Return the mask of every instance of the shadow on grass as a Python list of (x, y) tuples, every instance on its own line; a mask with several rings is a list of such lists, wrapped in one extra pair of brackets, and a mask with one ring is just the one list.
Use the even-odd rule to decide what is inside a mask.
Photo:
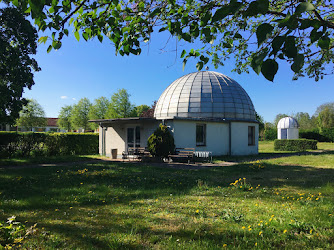
[[(153, 221), (155, 225), (167, 223), (164, 219), (158, 221), (154, 218), (147, 218), (147, 213), (133, 215), (126, 212), (120, 213), (114, 213), (112, 208), (120, 206), (137, 206), (130, 204), (142, 200), (150, 200), (161, 199), (165, 197), (191, 195), (197, 190), (206, 190), (201, 185), (215, 188), (222, 187), (223, 191), (215, 192), (210, 196), (223, 196), (230, 183), (240, 178), (246, 178), (248, 182), (254, 186), (259, 184), (263, 187), (280, 187), (289, 186), (299, 188), (313, 188), (322, 187), (329, 183), (333, 183), (334, 169), (326, 169), (298, 166), (279, 166), (265, 163), (265, 168), (257, 170), (250, 168), (250, 164), (242, 163), (238, 165), (212, 168), (192, 169), (177, 169), (164, 166), (153, 166), (146, 164), (102, 162), (97, 163), (81, 164), (77, 166), (11, 169), (0, 169), (0, 191), (2, 213), (0, 217), (3, 221), (8, 215), (24, 213), (19, 217), (24, 220), (37, 222), (51, 232), (56, 232), (77, 245), (84, 248), (93, 246), (97, 248), (108, 248), (112, 246), (119, 248), (142, 248), (141, 240), (155, 241), (152, 236), (168, 241), (171, 236), (186, 240), (205, 238), (208, 244), (215, 244), (238, 237), (242, 238), (243, 234), (239, 235), (238, 231), (227, 231), (223, 234), (208, 225), (203, 225), (198, 228), (187, 228), (187, 226), (174, 229), (153, 229), (144, 224), (143, 219)], [(140, 239), (135, 240), (118, 238), (120, 234)], [(269, 199), (280, 201), (280, 197), (273, 196)], [(99, 210), (99, 214), (95, 214), (95, 210)]]
[(322, 150), (320, 151), (314, 151), (294, 152), (287, 152), (267, 153), (259, 153), (258, 155), (240, 156), (226, 156), (214, 157), (214, 161), (239, 162), (238, 163), (249, 161), (263, 160), (293, 156), (314, 155), (314, 156), (323, 155), (334, 155), (334, 150)]

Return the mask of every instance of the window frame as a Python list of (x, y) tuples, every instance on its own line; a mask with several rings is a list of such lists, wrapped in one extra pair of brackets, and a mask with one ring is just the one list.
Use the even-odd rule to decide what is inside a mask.
[[(198, 123), (200, 124), (196, 124), (196, 135), (195, 133), (196, 141), (196, 146), (206, 146), (206, 124), (202, 123)], [(202, 127), (203, 128), (202, 131), (203, 134), (202, 135), (203, 141), (199, 141), (196, 139), (198, 139), (197, 135), (198, 131), (198, 127)]]
[(255, 146), (256, 142), (255, 144), (255, 126), (248, 126), (248, 146)]

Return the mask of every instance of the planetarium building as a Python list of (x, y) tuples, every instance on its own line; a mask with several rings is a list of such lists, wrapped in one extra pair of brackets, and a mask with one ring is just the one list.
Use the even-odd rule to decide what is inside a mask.
[(130, 147), (145, 147), (149, 136), (153, 133), (160, 123), (167, 125), (174, 137), (175, 144), (176, 148), (195, 148), (196, 151), (210, 151), (214, 155), (246, 155), (258, 153), (258, 123), (256, 120), (255, 110), (252, 101), (244, 89), (234, 80), (220, 73), (209, 71), (190, 73), (179, 78), (169, 85), (159, 98), (155, 109), (153, 118), (146, 118), (142, 117), (99, 120), (95, 120), (99, 125), (100, 144), (99, 149), (100, 154), (120, 158), (123, 151), (125, 151)]

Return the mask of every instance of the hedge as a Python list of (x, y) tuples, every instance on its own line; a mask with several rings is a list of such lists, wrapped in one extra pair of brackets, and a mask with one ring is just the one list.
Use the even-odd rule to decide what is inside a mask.
[(98, 154), (99, 140), (98, 134), (92, 133), (86, 133), (82, 134), (74, 133), (46, 133), (24, 132), (20, 133), (14, 132), (0, 132), (0, 157), (5, 157), (9, 158), (14, 157), (39, 156), (73, 155)]
[(311, 139), (318, 140), (316, 141), (323, 142), (334, 142), (334, 128), (329, 128), (331, 129), (322, 129), (321, 131), (318, 129), (300, 130), (299, 132), (300, 138)]
[(316, 140), (302, 139), (280, 139), (282, 140), (276, 139), (274, 142), (274, 150), (277, 151), (299, 151), (312, 150), (316, 150), (317, 148), (317, 142)]

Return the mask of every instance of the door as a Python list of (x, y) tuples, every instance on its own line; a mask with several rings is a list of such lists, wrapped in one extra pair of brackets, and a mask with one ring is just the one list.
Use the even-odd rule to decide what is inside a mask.
[(138, 126), (134, 127), (127, 128), (127, 151), (130, 148), (136, 148), (140, 147), (140, 127)]
[(287, 139), (287, 129), (281, 129), (281, 139)]

